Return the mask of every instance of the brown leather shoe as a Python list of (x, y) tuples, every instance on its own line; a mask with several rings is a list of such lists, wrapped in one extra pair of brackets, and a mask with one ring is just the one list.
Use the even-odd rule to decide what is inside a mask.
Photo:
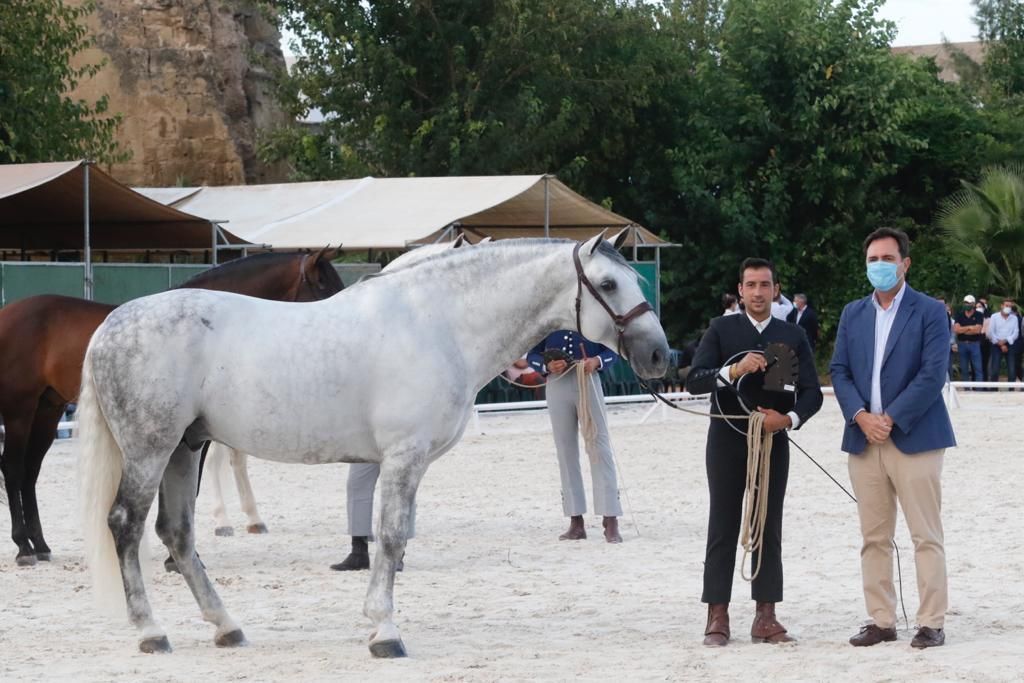
[(757, 602), (755, 617), (751, 629), (752, 642), (776, 644), (795, 642), (794, 638), (788, 635), (786, 629), (778, 621), (775, 614), (775, 603), (763, 602)]
[(604, 535), (607, 542), (613, 544), (622, 543), (623, 540), (619, 532), (617, 521), (617, 517), (611, 516), (604, 516), (603, 521)]
[(849, 639), (850, 644), (857, 647), (872, 646), (884, 642), (891, 642), (897, 640), (897, 632), (895, 627), (885, 628), (881, 628), (874, 624), (870, 624), (861, 628), (860, 632)]
[(933, 629), (929, 627), (921, 627), (912, 640), (911, 645), (912, 647), (920, 649), (944, 645), (945, 639), (944, 630), (941, 628), (937, 629)]
[(728, 644), (731, 635), (730, 630), (728, 610), (728, 603), (708, 604), (708, 617), (703, 644), (709, 647), (722, 647)]
[(572, 516), (570, 519), (570, 525), (567, 531), (559, 536), (559, 540), (582, 540), (587, 538), (583, 517), (581, 516)]

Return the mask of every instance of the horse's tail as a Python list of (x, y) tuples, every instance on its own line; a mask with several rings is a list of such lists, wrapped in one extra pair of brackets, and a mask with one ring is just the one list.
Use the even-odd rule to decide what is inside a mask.
[(120, 607), (120, 613), (124, 615), (125, 595), (114, 539), (108, 524), (108, 519), (122, 476), (123, 454), (112, 433), (100, 406), (92, 373), (90, 359), (88, 353), (84, 362), (80, 396), (77, 411), (79, 446), (79, 483), (81, 516), (83, 527), (86, 562), (91, 572), (95, 598), (100, 606), (113, 612)]

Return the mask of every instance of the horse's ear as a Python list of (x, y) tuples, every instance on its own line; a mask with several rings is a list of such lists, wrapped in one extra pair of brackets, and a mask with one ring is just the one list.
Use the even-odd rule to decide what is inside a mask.
[(615, 235), (609, 240), (614, 248), (617, 250), (623, 247), (628, 239), (630, 231), (628, 227), (623, 229)]
[(581, 252), (585, 254), (592, 254), (603, 240), (602, 234), (598, 234), (585, 242), (581, 248)]
[(332, 248), (329, 244), (317, 252), (316, 257), (312, 260), (315, 262), (322, 260), (331, 261), (338, 257), (341, 251), (341, 244), (336, 248)]
[(477, 242), (477, 246), (491, 242), (493, 240), (492, 236), (488, 235), (483, 238)]
[(460, 247), (465, 246), (466, 242), (464, 233), (460, 233), (456, 239), (452, 241), (450, 248), (455, 249)]

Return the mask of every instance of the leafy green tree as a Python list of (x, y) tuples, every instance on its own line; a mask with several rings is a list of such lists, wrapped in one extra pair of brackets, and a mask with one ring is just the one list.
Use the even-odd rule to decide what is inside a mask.
[(982, 66), (986, 81), (991, 90), (990, 97), (1007, 97), (1024, 96), (1024, 4), (1018, 0), (972, 0), (976, 10), (974, 20), (979, 30), (979, 36), (985, 44), (985, 54)]
[(977, 184), (964, 182), (962, 190), (943, 201), (936, 222), (945, 231), (948, 249), (963, 265), (973, 283), (984, 291), (1019, 298), (1024, 292), (1024, 175), (1024, 165), (1011, 165), (984, 169)]
[(98, 71), (101, 65), (72, 66), (72, 58), (89, 45), (83, 20), (93, 9), (91, 1), (74, 8), (61, 0), (4, 0), (0, 5), (0, 162), (33, 162), (89, 158), (105, 163), (126, 159), (113, 138), (120, 118), (109, 114), (106, 96), (93, 103), (72, 99), (68, 94), (84, 78), (89, 78)]
[(356, 0), (280, 0), (277, 4), (286, 27), (296, 35), (299, 58), (291, 78), (283, 82), (280, 95), (297, 115), (316, 107), (326, 118), (319, 130), (282, 132), (263, 148), (265, 157), (290, 159), (301, 178), (359, 174), (403, 175), (554, 172), (569, 183), (622, 175), (616, 167), (627, 157), (641, 127), (636, 114), (647, 106), (665, 58), (654, 47), (656, 9), (644, 3), (601, 0), (477, 0), (461, 2), (390, 0), (368, 3)]
[(737, 265), (747, 255), (763, 255), (776, 261), (785, 291), (807, 291), (823, 315), (827, 336), (844, 303), (869, 291), (863, 271), (862, 238), (881, 224), (917, 225), (905, 213), (907, 201), (917, 202), (918, 219), (930, 224), (930, 204), (919, 200), (923, 188), (917, 187), (908, 199), (904, 191), (914, 183), (940, 176), (942, 185), (954, 183), (960, 162), (949, 168), (944, 129), (928, 129), (928, 117), (942, 111), (957, 134), (970, 127), (971, 105), (954, 91), (941, 86), (927, 64), (894, 56), (889, 49), (894, 26), (877, 18), (878, 2), (871, 0), (733, 0), (727, 4), (716, 49), (706, 54), (698, 69), (696, 114), (690, 117), (688, 132), (678, 138), (672, 151), (677, 162), (671, 176), (678, 195), (678, 228), (668, 227), (669, 236), (685, 245), (685, 250), (667, 260), (675, 278), (669, 324), (693, 328), (716, 309), (721, 291), (734, 291)]

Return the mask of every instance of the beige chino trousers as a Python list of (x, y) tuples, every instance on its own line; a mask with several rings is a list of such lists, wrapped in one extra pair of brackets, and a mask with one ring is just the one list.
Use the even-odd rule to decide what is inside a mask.
[(916, 625), (942, 629), (948, 605), (947, 579), (941, 516), (941, 477), (944, 449), (904, 455), (889, 438), (883, 444), (870, 444), (861, 454), (849, 456), (849, 473), (856, 496), (863, 540), (861, 555), (863, 587), (867, 612), (879, 628), (890, 628), (896, 625), (896, 593), (893, 581), (893, 538), (895, 533), (897, 500), (902, 508), (914, 545), (916, 574), (920, 601)]

